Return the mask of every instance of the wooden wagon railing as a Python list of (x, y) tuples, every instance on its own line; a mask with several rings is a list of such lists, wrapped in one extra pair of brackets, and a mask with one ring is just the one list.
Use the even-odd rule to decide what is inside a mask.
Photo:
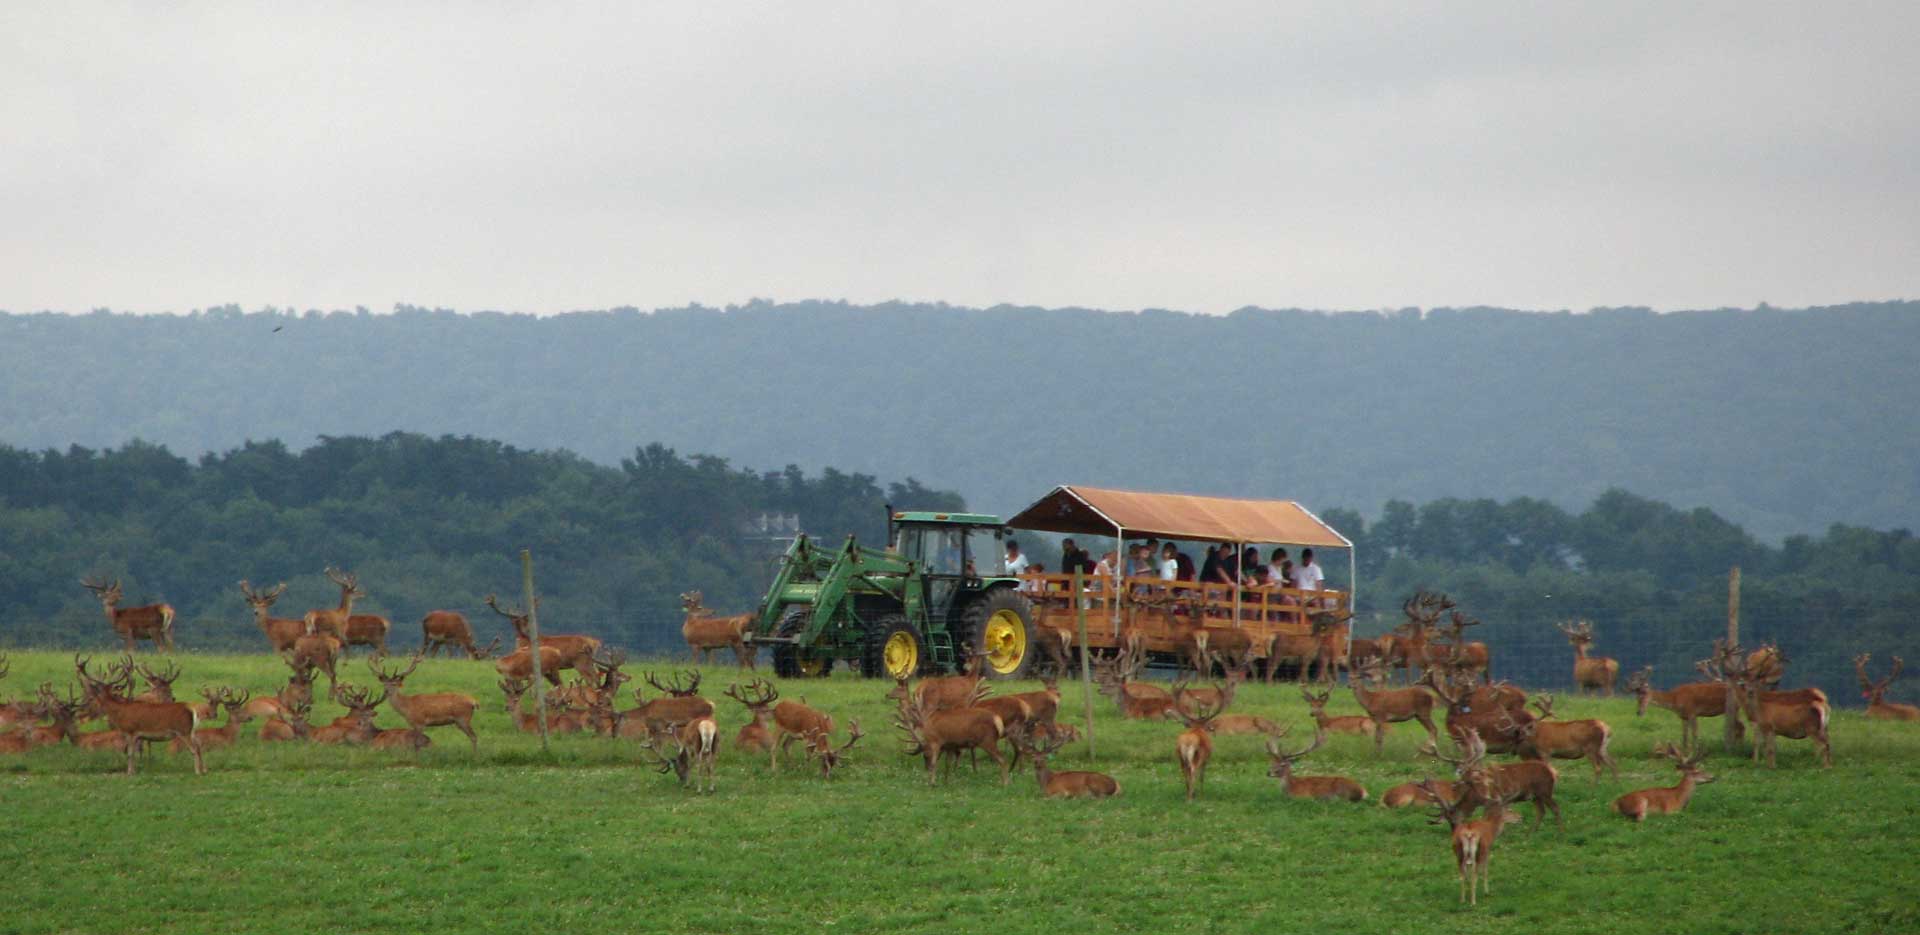
[(1157, 577), (1129, 577), (1118, 581), (1102, 576), (1080, 575), (1080, 590), (1076, 593), (1073, 575), (1052, 573), (1021, 575), (1022, 592), (1033, 605), (1036, 627), (1074, 631), (1081, 607), (1085, 609), (1088, 645), (1098, 650), (1122, 646), (1126, 634), (1140, 634), (1150, 652), (1173, 652), (1178, 641), (1178, 630), (1191, 628), (1196, 620), (1208, 627), (1252, 630), (1258, 656), (1265, 656), (1266, 637), (1279, 633), (1304, 634), (1311, 631), (1306, 617), (1309, 610), (1336, 610), (1350, 607), (1350, 593), (1336, 590), (1304, 591), (1295, 588), (1163, 580)]

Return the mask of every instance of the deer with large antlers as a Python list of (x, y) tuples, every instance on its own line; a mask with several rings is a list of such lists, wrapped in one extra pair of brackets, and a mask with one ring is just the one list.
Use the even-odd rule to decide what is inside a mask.
[(290, 703), (283, 707), (276, 716), (264, 721), (257, 737), (263, 742), (280, 742), (310, 739), (311, 728), (308, 719), (311, 709), (311, 700)]
[(120, 580), (110, 583), (98, 578), (85, 578), (80, 582), (100, 600), (111, 627), (125, 642), (125, 650), (129, 655), (135, 651), (137, 641), (143, 639), (151, 640), (158, 651), (173, 652), (172, 627), (176, 612), (169, 604), (163, 603), (124, 608), (117, 607), (123, 596)]
[[(182, 673), (178, 665), (168, 661), (161, 669), (157, 670), (145, 664), (137, 664), (134, 669), (148, 685), (147, 690), (135, 696), (131, 700), (151, 702), (172, 702), (178, 700), (173, 696), (172, 686)], [(203, 719), (209, 716), (204, 709), (200, 709)]]
[(1461, 884), (1460, 903), (1476, 906), (1479, 893), (1491, 895), (1489, 865), (1494, 844), (1506, 826), (1520, 822), (1520, 816), (1509, 809), (1510, 799), (1497, 794), (1489, 796), (1484, 816), (1477, 820), (1471, 819), (1472, 807), (1465, 805), (1466, 797), (1456, 802), (1448, 800), (1440, 785), (1429, 779), (1420, 784), (1433, 806), (1435, 824), (1445, 824), (1450, 830), (1450, 842)]
[(713, 715), (715, 710), (712, 702), (698, 694), (701, 677), (697, 671), (690, 670), (682, 673), (674, 673), (664, 685), (651, 671), (644, 674), (644, 680), (662, 694), (650, 701), (644, 699), (641, 691), (637, 686), (632, 693), (639, 707), (622, 712), (617, 716), (615, 732), (617, 737), (643, 739), (663, 724), (674, 723), (682, 724)]
[[(595, 637), (563, 634), (555, 635), (543, 634), (540, 639), (542, 673), (556, 673), (561, 669), (573, 669), (584, 674), (592, 671), (594, 654), (601, 650), (602, 641)], [(529, 614), (511, 605), (502, 608), (494, 595), (488, 595), (483, 602), (497, 614), (508, 620), (516, 635), (516, 652), (508, 657), (503, 657), (499, 665), (505, 665), (508, 659), (518, 656), (527, 659), (523, 664), (530, 673), (531, 667), (530, 653), (532, 644), (528, 628)], [(557, 674), (548, 676), (557, 685)], [(536, 610), (540, 599), (536, 596), (534, 602)], [(549, 659), (559, 660), (550, 666)]]
[(770, 753), (774, 748), (774, 735), (768, 724), (772, 705), (778, 701), (779, 695), (777, 689), (763, 679), (755, 679), (744, 688), (737, 684), (729, 686), (723, 694), (742, 704), (748, 712), (752, 720), (741, 728), (736, 735), (735, 748), (745, 752)]
[[(203, 688), (201, 692), (210, 707), (226, 709), (226, 722), (223, 726), (199, 728), (194, 732), (202, 750), (214, 749), (232, 746), (238, 738), (242, 726), (253, 718), (243, 709), (252, 693), (223, 687), (216, 689)], [(186, 752), (187, 744), (184, 738), (176, 738), (168, 745), (172, 753)]]
[(31, 720), (48, 719), (50, 724), (0, 734), (0, 753), (17, 754), (66, 741), (78, 745), (79, 739), (76, 723), (79, 713), (86, 703), (72, 697), (70, 689), (68, 699), (62, 700), (54, 694), (51, 684), (43, 684), (38, 691), (37, 700), (28, 704)]
[(384, 668), (378, 658), (368, 660), (368, 668), (385, 690), (391, 708), (403, 717), (414, 730), (438, 726), (455, 726), (469, 738), (473, 754), (478, 755), (477, 737), (472, 727), (472, 718), (479, 702), (471, 695), (450, 692), (409, 694), (404, 691), (404, 681), (417, 667), (422, 658), (415, 653), (404, 670)]
[(1445, 663), (1438, 663), (1422, 672), (1421, 683), (1447, 705), (1445, 720), (1447, 731), (1457, 742), (1468, 732), (1476, 733), (1492, 753), (1509, 753), (1518, 748), (1524, 730), (1536, 718), (1524, 709), (1525, 695), (1521, 694), (1517, 705), (1509, 703), (1503, 689), (1481, 685), (1477, 673), (1469, 668), (1453, 668)]
[(1746, 661), (1746, 669), (1750, 682), (1764, 690), (1775, 689), (1784, 676), (1785, 666), (1789, 660), (1785, 653), (1771, 643), (1764, 645), (1748, 654)]
[(702, 717), (683, 724), (664, 724), (650, 731), (640, 747), (658, 761), (661, 772), (674, 771), (684, 787), (691, 776), (693, 790), (700, 791), (713, 792), (715, 787), (714, 768), (718, 748), (719, 726), (712, 717)]
[(1620, 666), (1618, 660), (1608, 657), (1593, 657), (1588, 654), (1594, 641), (1591, 622), (1584, 620), (1568, 624), (1556, 624), (1557, 628), (1565, 635), (1575, 652), (1573, 675), (1577, 690), (1583, 694), (1590, 690), (1598, 691), (1605, 697), (1612, 697)]
[(1893, 657), (1891, 670), (1886, 677), (1878, 681), (1871, 680), (1866, 669), (1872, 654), (1860, 654), (1853, 659), (1862, 691), (1862, 696), (1868, 703), (1866, 714), (1870, 718), (1907, 721), (1920, 720), (1920, 708), (1910, 704), (1886, 702), (1885, 696), (1892, 683), (1900, 675), (1904, 665), (1902, 658), (1897, 655)]
[(312, 701), (312, 686), (316, 671), (311, 667), (298, 664), (291, 653), (283, 653), (280, 658), (290, 669), (288, 681), (275, 695), (252, 698), (243, 706), (249, 717), (270, 718), (281, 717), (286, 710), (296, 704), (303, 703), (310, 705)]
[(286, 591), (287, 585), (283, 582), (265, 590), (255, 591), (247, 580), (241, 580), (239, 587), (256, 619), (256, 623), (269, 641), (272, 652), (284, 652), (293, 648), (298, 638), (306, 633), (304, 620), (272, 617), (269, 609)]
[(1323, 801), (1363, 801), (1368, 797), (1364, 787), (1350, 778), (1339, 776), (1296, 776), (1293, 772), (1296, 763), (1325, 744), (1326, 732), (1316, 728), (1314, 740), (1307, 746), (1293, 753), (1284, 752), (1278, 743), (1287, 731), (1283, 727), (1280, 732), (1266, 741), (1266, 749), (1271, 761), (1268, 776), (1279, 780), (1288, 796)]
[(348, 713), (329, 724), (310, 731), (307, 736), (314, 743), (368, 745), (379, 731), (374, 724), (375, 713), (378, 706), (386, 700), (386, 692), (371, 697), (368, 690), (342, 681), (331, 694), (335, 700), (347, 707)]
[(1193, 801), (1203, 784), (1205, 771), (1213, 753), (1212, 722), (1219, 713), (1218, 709), (1209, 709), (1199, 704), (1194, 711), (1172, 708), (1171, 713), (1185, 724), (1186, 729), (1177, 736), (1175, 746), (1176, 759), (1182, 773), (1188, 802)]
[(1537, 718), (1516, 726), (1518, 741), (1513, 752), (1524, 759), (1588, 759), (1593, 766), (1595, 783), (1599, 782), (1603, 768), (1611, 771), (1614, 779), (1618, 780), (1618, 768), (1608, 751), (1612, 730), (1605, 722), (1597, 719), (1553, 720), (1553, 695), (1542, 692), (1533, 702), (1539, 713)]
[(922, 678), (917, 685), (909, 685), (908, 678), (895, 678), (896, 685), (884, 697), (897, 703), (907, 701), (917, 705), (924, 704), (934, 711), (947, 710), (968, 706), (985, 695), (982, 684), (984, 676), (984, 654), (974, 654), (971, 659), (966, 672), (958, 675)]
[(1685, 683), (1667, 691), (1651, 688), (1650, 677), (1654, 666), (1647, 666), (1627, 678), (1626, 690), (1636, 696), (1638, 701), (1636, 716), (1644, 716), (1649, 705), (1673, 711), (1682, 723), (1681, 747), (1692, 749), (1699, 748), (1698, 720), (1702, 718), (1719, 717), (1726, 715), (1727, 691), (1725, 685), (1714, 682)]
[(1090, 771), (1053, 771), (1047, 764), (1048, 757), (1076, 737), (1069, 724), (1061, 729), (1030, 728), (1022, 725), (1009, 729), (1009, 738), (1017, 750), (1027, 756), (1034, 765), (1036, 778), (1044, 796), (1050, 798), (1106, 798), (1120, 795), (1121, 785), (1109, 775)]
[(1174, 698), (1164, 689), (1137, 679), (1147, 663), (1144, 654), (1136, 652), (1134, 646), (1130, 645), (1120, 649), (1112, 659), (1101, 661), (1097, 667), (1096, 680), (1100, 691), (1112, 698), (1125, 717), (1132, 719), (1155, 719), (1166, 718), (1174, 707)]
[[(1448, 757), (1431, 744), (1422, 747), (1420, 754), (1452, 765), (1461, 781), (1454, 786), (1455, 797), (1467, 811), (1489, 803), (1494, 795), (1508, 803), (1531, 800), (1536, 808), (1532, 830), (1538, 830), (1547, 812), (1552, 811), (1558, 829), (1564, 830), (1564, 823), (1555, 795), (1559, 773), (1550, 763), (1540, 760), (1523, 760), (1517, 763), (1489, 765), (1483, 763), (1489, 749), (1477, 732), (1470, 729), (1455, 736), (1462, 756)], [(1476, 775), (1483, 777), (1485, 782), (1475, 779)]]
[(498, 637), (486, 648), (477, 647), (470, 623), (464, 615), (456, 611), (434, 610), (423, 616), (421, 624), (423, 638), (420, 651), (426, 657), (437, 657), (444, 647), (450, 653), (456, 647), (465, 651), (470, 658), (477, 660), (490, 657), (499, 644)]
[(770, 769), (777, 771), (780, 757), (794, 740), (801, 741), (809, 758), (819, 756), (824, 774), (830, 779), (832, 769), (839, 764), (843, 752), (864, 735), (859, 729), (857, 720), (849, 722), (849, 741), (839, 749), (832, 748), (830, 739), (833, 723), (831, 716), (806, 704), (804, 700), (779, 700), (773, 708), (774, 723), (779, 736), (779, 743), (770, 752)]
[[(949, 755), (957, 762), (960, 751), (975, 750), (985, 752), (1000, 768), (1002, 786), (1008, 784), (1010, 767), (999, 746), (1006, 732), (1006, 724), (1000, 716), (987, 709), (973, 706), (936, 710), (927, 698), (916, 701), (900, 701), (894, 725), (906, 735), (907, 753), (922, 755), (927, 768), (929, 785), (937, 785), (939, 768)], [(985, 686), (980, 686), (971, 700), (976, 702), (985, 697)]]
[[(34, 723), (40, 719), (42, 714), (40, 702), (21, 699), (0, 705), (0, 729), (9, 729), (21, 725)], [(10, 669), (10, 661), (6, 655), (0, 653), (0, 678), (4, 678)]]
[(1392, 631), (1395, 638), (1394, 645), (1405, 661), (1407, 676), (1411, 680), (1414, 666), (1426, 670), (1435, 660), (1437, 653), (1440, 659), (1450, 655), (1450, 651), (1435, 646), (1429, 653), (1430, 632), (1437, 627), (1442, 616), (1457, 605), (1445, 594), (1420, 591), (1403, 603), (1403, 613), (1407, 621)]
[(720, 617), (702, 605), (702, 593), (696, 590), (680, 595), (684, 613), (682, 633), (696, 664), (705, 664), (709, 652), (729, 647), (735, 655), (739, 668), (756, 669), (756, 647), (751, 641), (751, 631), (755, 616), (751, 613)]
[(1329, 716), (1325, 711), (1331, 697), (1331, 691), (1323, 691), (1316, 694), (1302, 687), (1300, 692), (1309, 706), (1318, 731), (1372, 737), (1378, 732), (1386, 730), (1386, 726), (1369, 716)]
[(356, 575), (328, 566), (324, 571), (325, 576), (340, 589), (341, 595), (338, 608), (309, 610), (303, 617), (304, 631), (308, 634), (326, 634), (339, 638), (344, 646), (347, 637), (347, 622), (351, 615), (351, 608), (355, 599), (365, 596), (365, 592), (358, 589)]
[(1738, 646), (1717, 639), (1715, 658), (1701, 664), (1703, 672), (1731, 686), (1736, 702), (1758, 731), (1751, 758), (1757, 764), (1764, 748), (1769, 769), (1776, 765), (1777, 738), (1808, 739), (1813, 742), (1824, 767), (1833, 765), (1829, 735), (1830, 707), (1824, 692), (1814, 688), (1783, 692), (1762, 690), (1763, 679), (1772, 674), (1772, 669), (1763, 667), (1757, 676), (1750, 667), (1751, 656), (1742, 654)]
[(1389, 724), (1416, 720), (1428, 733), (1431, 742), (1438, 743), (1438, 733), (1432, 718), (1434, 696), (1419, 687), (1395, 689), (1380, 688), (1387, 678), (1384, 665), (1377, 663), (1362, 669), (1360, 678), (1350, 679), (1349, 686), (1357, 701), (1373, 723), (1376, 756), (1382, 751)]
[(105, 716), (111, 728), (133, 741), (125, 744), (127, 752), (127, 775), (133, 775), (136, 770), (136, 754), (142, 742), (184, 739), (193, 757), (196, 776), (205, 774), (200, 742), (195, 735), (200, 720), (191, 706), (176, 702), (148, 702), (131, 700), (126, 693), (130, 688), (134, 666), (131, 657), (113, 668), (103, 680), (88, 670), (88, 657), (75, 656), (76, 672), (90, 707)]
[(1654, 751), (1670, 759), (1681, 774), (1681, 781), (1673, 787), (1657, 787), (1633, 791), (1619, 797), (1612, 803), (1613, 811), (1637, 823), (1643, 823), (1648, 815), (1673, 814), (1684, 810), (1698, 785), (1714, 782), (1715, 777), (1707, 773), (1700, 765), (1704, 757), (1703, 751), (1687, 755), (1671, 743), (1666, 743)]

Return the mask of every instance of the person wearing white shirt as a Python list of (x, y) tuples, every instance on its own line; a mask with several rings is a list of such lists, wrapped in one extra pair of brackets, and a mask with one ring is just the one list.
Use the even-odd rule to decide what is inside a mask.
[(1009, 540), (1006, 544), (1005, 574), (1016, 576), (1022, 574), (1029, 565), (1028, 559), (1021, 551), (1017, 542)]
[(1271, 554), (1268, 582), (1272, 587), (1291, 587), (1291, 582), (1290, 574), (1291, 570), (1287, 550), (1283, 547), (1276, 547)]
[(1178, 572), (1177, 550), (1173, 543), (1169, 542), (1162, 549), (1161, 558), (1158, 564), (1159, 577), (1165, 581), (1177, 580)]
[(1301, 561), (1293, 567), (1293, 586), (1300, 591), (1319, 591), (1324, 577), (1321, 569), (1314, 561), (1314, 552), (1310, 549), (1304, 549), (1301, 554)]

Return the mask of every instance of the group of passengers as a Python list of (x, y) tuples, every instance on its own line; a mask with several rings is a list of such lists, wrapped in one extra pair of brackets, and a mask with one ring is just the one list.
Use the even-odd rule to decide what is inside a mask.
[[(1325, 578), (1311, 548), (1301, 550), (1299, 563), (1291, 559), (1286, 547), (1273, 548), (1268, 561), (1263, 562), (1258, 548), (1248, 545), (1242, 553), (1230, 545), (1209, 546), (1197, 571), (1192, 558), (1172, 541), (1161, 543), (1157, 538), (1129, 544), (1124, 565), (1117, 550), (1109, 550), (1096, 561), (1071, 538), (1063, 540), (1060, 573), (1071, 574), (1077, 571), (1089, 577), (1095, 588), (1101, 580), (1124, 576), (1129, 579), (1156, 578), (1161, 580), (1248, 587), (1279, 587), (1305, 591), (1320, 591)], [(1042, 576), (1048, 572), (1043, 564), (1030, 562), (1015, 540), (1006, 542), (1006, 573), (1026, 578), (1020, 589), (1036, 594), (1046, 588)], [(1136, 585), (1136, 591), (1143, 593), (1147, 585)]]

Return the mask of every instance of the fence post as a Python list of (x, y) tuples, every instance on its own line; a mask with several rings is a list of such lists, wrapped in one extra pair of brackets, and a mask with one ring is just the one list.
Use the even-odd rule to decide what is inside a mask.
[(1072, 595), (1071, 599), (1075, 608), (1078, 641), (1080, 650), (1081, 673), (1083, 686), (1084, 717), (1087, 733), (1087, 750), (1090, 763), (1095, 759), (1095, 749), (1092, 692), (1090, 670), (1090, 649), (1088, 642), (1085, 601), (1082, 597), (1082, 574), (1077, 566), (1071, 581)]
[(526, 607), (532, 662), (534, 700), (537, 714), (538, 731), (543, 753), (549, 752), (547, 708), (545, 704), (544, 677), (534, 584), (530, 550), (522, 549), (520, 555), (523, 571), (523, 600)]
[[(1729, 653), (1739, 646), (1739, 621), (1741, 570), (1737, 565), (1730, 570), (1729, 582), (1727, 631), (1726, 640)], [(1730, 679), (1726, 687), (1723, 745), (1728, 752), (1737, 752), (1736, 745), (1739, 741), (1741, 730), (1740, 715), (1733, 683)]]

